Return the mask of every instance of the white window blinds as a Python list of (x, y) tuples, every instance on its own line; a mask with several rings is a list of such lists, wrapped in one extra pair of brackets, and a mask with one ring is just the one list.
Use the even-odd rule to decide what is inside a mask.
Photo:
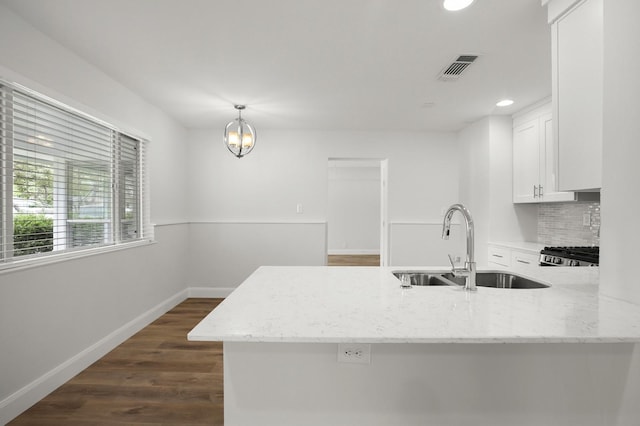
[(2, 208), (0, 214), (1, 237), (0, 250), (1, 261), (6, 264), (14, 261), (118, 244), (152, 238), (148, 210), (145, 169), (145, 142), (122, 133), (113, 127), (21, 87), (0, 81), (0, 170), (2, 182)]

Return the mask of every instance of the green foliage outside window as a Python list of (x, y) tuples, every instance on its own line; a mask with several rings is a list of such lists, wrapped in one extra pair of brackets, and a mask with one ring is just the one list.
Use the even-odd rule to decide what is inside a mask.
[(52, 167), (47, 164), (15, 160), (14, 163), (14, 198), (18, 198), (28, 200), (36, 200), (47, 206), (53, 206), (53, 176)]
[(13, 222), (14, 226), (14, 255), (17, 256), (53, 251), (53, 219), (47, 217), (43, 215), (19, 215), (14, 216)]

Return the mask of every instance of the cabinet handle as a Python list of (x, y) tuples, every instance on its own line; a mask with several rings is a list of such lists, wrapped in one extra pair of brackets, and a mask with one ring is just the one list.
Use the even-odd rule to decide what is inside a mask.
[(534, 198), (537, 198), (538, 196), (538, 186), (534, 185), (533, 188), (533, 194)]
[(493, 257), (499, 258), (503, 258), (504, 256), (496, 254), (492, 254)]
[(527, 265), (531, 263), (528, 261), (523, 260), (519, 259), (517, 259), (517, 262), (525, 264), (527, 264)]
[(543, 195), (543, 186), (541, 185), (539, 185), (539, 189), (538, 191), (539, 197), (542, 197)]

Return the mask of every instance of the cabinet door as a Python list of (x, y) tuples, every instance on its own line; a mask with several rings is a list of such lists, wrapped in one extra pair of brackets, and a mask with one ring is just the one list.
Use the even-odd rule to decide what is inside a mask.
[(560, 192), (558, 189), (558, 147), (553, 129), (552, 113), (546, 113), (541, 116), (539, 120), (540, 132), (540, 148), (541, 152), (540, 179), (540, 188), (538, 194), (542, 202), (565, 201), (575, 201), (576, 197), (575, 192)]
[(539, 202), (538, 195), (539, 173), (539, 128), (538, 119), (534, 119), (526, 122), (514, 128), (513, 145), (513, 203), (524, 203)]
[(580, 190), (600, 188), (602, 171), (603, 69), (603, 0), (586, 0), (557, 21), (553, 27), (555, 50), (554, 76), (556, 80), (554, 87), (554, 93), (557, 131), (559, 146), (559, 189), (564, 190)]
[(527, 252), (523, 252), (518, 250), (513, 250), (511, 260), (511, 266), (515, 271), (525, 273), (530, 272), (535, 270), (539, 263), (539, 254), (535, 254)]
[(502, 247), (497, 247), (489, 244), (488, 249), (488, 262), (489, 266), (495, 266), (511, 267), (511, 252), (509, 249)]

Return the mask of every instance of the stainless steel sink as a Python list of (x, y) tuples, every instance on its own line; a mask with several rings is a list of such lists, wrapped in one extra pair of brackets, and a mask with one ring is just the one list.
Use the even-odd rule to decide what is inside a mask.
[[(484, 271), (476, 273), (476, 285), (482, 287), (486, 287), (512, 289), (524, 289), (547, 288), (550, 286), (548, 285), (510, 272), (488, 271)], [(464, 277), (456, 277), (449, 273), (445, 273), (443, 277), (459, 285), (464, 285)]]
[[(482, 271), (476, 273), (476, 285), (480, 287), (486, 287), (510, 289), (525, 289), (548, 288), (549, 285), (512, 273), (500, 271)], [(465, 286), (465, 277), (456, 277), (451, 272), (417, 271), (392, 271), (394, 276), (401, 280), (403, 275), (408, 275), (412, 286)]]
[(412, 286), (443, 286), (452, 285), (452, 283), (447, 280), (443, 278), (443, 272), (406, 271), (393, 271), (393, 275), (400, 280), (402, 280), (402, 276), (409, 276), (410, 281)]

